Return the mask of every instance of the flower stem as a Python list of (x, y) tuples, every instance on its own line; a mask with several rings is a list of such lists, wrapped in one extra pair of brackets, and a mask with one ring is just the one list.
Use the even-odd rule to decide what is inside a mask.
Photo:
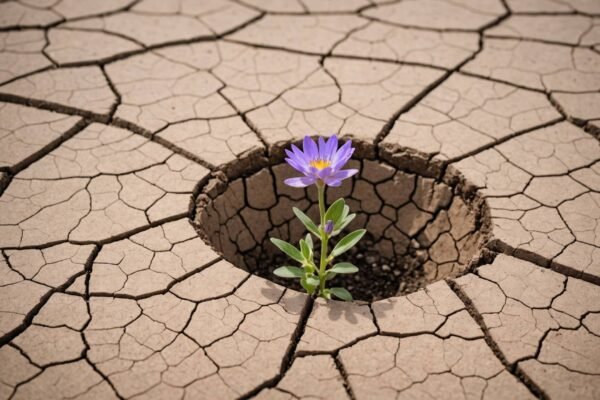
[(328, 235), (324, 232), (326, 207), (325, 206), (325, 185), (322, 183), (318, 183), (317, 185), (320, 216), (320, 221), (321, 225), (320, 232), (321, 247), (320, 258), (319, 281), (320, 281), (320, 295), (322, 296), (325, 290), (327, 258), (328, 244)]

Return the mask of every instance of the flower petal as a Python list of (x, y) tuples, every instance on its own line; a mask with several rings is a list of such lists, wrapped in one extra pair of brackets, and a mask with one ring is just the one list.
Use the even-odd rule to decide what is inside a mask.
[(313, 140), (308, 136), (305, 136), (304, 140), (303, 141), (303, 150), (305, 155), (308, 160), (309, 161), (318, 159), (319, 153), (318, 155), (318, 150), (317, 146)]
[(308, 165), (305, 161), (303, 157), (299, 157), (297, 154), (293, 153), (286, 149), (285, 151), (288, 156), (288, 158), (286, 158), (286, 162), (289, 164), (295, 169), (302, 173), (306, 174), (307, 172)]
[(286, 154), (289, 158), (295, 157), (295, 156), (292, 151), (288, 150), (290, 149), (286, 149), (284, 150)]
[(294, 160), (290, 158), (286, 158), (285, 161), (293, 168), (297, 171), (301, 173), (306, 174), (306, 169), (301, 165), (300, 165)]
[(330, 176), (332, 179), (336, 179), (343, 180), (348, 178), (358, 173), (358, 169), (349, 169), (345, 170), (341, 170), (337, 171)]
[(332, 169), (331, 167), (327, 167), (320, 170), (318, 170), (317, 175), (320, 178), (318, 179), (324, 180), (330, 176), (332, 175)]
[(298, 148), (297, 146), (293, 145), (292, 146), (292, 150), (294, 154), (298, 159), (301, 164), (308, 164), (309, 160), (310, 161), (303, 151)]
[(325, 151), (327, 159), (328, 160), (332, 160), (335, 155), (337, 150), (338, 143), (337, 134), (336, 136), (335, 134), (331, 136), (327, 142), (326, 147), (326, 151)]
[(338, 179), (334, 179), (330, 178), (325, 181), (324, 181), (327, 186), (333, 187), (337, 187), (341, 186), (342, 181)]
[(319, 159), (322, 160), (327, 160), (326, 155), (326, 145), (325, 141), (323, 137), (319, 137), (318, 139)]
[(354, 152), (354, 148), (351, 146), (351, 142), (347, 141), (336, 153), (333, 158), (331, 167), (335, 170), (338, 170), (344, 166), (348, 161)]
[(284, 183), (289, 186), (296, 187), (305, 187), (315, 183), (315, 179), (312, 177), (296, 177), (292, 178), (284, 179)]

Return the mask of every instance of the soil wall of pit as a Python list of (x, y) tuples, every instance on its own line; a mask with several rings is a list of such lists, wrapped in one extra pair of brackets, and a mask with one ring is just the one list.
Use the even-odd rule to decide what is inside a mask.
[[(326, 195), (328, 205), (341, 196), (357, 216), (346, 232), (364, 227), (369, 232), (357, 247), (339, 259), (353, 262), (361, 271), (353, 276), (336, 277), (336, 283), (350, 289), (355, 298), (368, 301), (412, 292), (434, 281), (462, 274), (479, 255), (479, 251), (486, 239), (487, 219), (480, 202), (467, 199), (455, 185), (394, 167), (387, 162), (376, 159), (350, 160), (347, 168), (359, 168), (359, 174), (347, 180), (338, 188), (328, 188)], [(266, 166), (250, 175), (234, 179), (214, 178), (206, 184), (197, 201), (196, 226), (201, 237), (234, 265), (281, 284), (298, 289), (296, 282), (275, 277), (271, 272), (279, 266), (292, 263), (268, 239), (274, 237), (295, 243), (306, 234), (306, 230), (293, 214), (292, 207), (297, 207), (307, 213), (314, 221), (318, 221), (317, 193), (314, 187), (303, 189), (290, 187), (284, 184), (284, 179), (299, 175), (284, 162)]]

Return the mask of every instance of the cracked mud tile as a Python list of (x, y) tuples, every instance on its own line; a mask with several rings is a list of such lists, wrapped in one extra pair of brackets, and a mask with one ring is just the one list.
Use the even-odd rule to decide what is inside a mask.
[(222, 166), (230, 163), (245, 155), (261, 150), (264, 146), (254, 132), (245, 124), (241, 118), (236, 116), (231, 118), (208, 120), (199, 120), (180, 123), (170, 126), (160, 132), (157, 136), (166, 140), (214, 166)]
[(316, 54), (327, 54), (337, 42), (344, 38), (351, 31), (367, 24), (367, 20), (354, 15), (303, 15), (299, 16), (283, 15), (267, 15), (259, 21), (227, 37), (233, 40), (251, 44), (276, 47)]
[(42, 8), (32, 7), (25, 2), (15, 1), (8, 1), (0, 3), (0, 27), (3, 28), (29, 27), (46, 26), (60, 21), (61, 17), (54, 11)]
[(63, 26), (71, 28), (103, 31), (123, 36), (147, 46), (152, 46), (201, 38), (215, 37), (221, 35), (250, 21), (259, 16), (259, 12), (229, 0), (218, 0), (207, 2), (191, 2), (183, 0), (168, 2), (152, 0), (142, 0), (134, 5), (131, 10), (107, 16), (68, 22)]
[(9, 346), (0, 347), (0, 370), (0, 398), (8, 400), (13, 393), (16, 386), (21, 383), (29, 380), (39, 373), (41, 369), (31, 364), (31, 363), (20, 351), (13, 347)]
[(43, 2), (17, 1), (12, 0), (4, 2), (0, 5), (0, 27), (5, 28), (9, 28), (44, 27), (61, 21), (67, 19), (78, 18), (117, 11), (133, 4), (136, 0), (108, 0), (104, 1), (86, 0), (63, 0), (48, 2), (46, 6)]
[(465, 185), (467, 190), (478, 190), (482, 197), (511, 196), (522, 193), (531, 179), (531, 175), (508, 161), (497, 149), (493, 148), (481, 152), (457, 162), (450, 164), (447, 170), (447, 176), (461, 175), (465, 178)]
[[(600, 148), (593, 137), (567, 122), (561, 122), (552, 126), (535, 130), (510, 140), (495, 147), (451, 164), (449, 174), (461, 174), (485, 197), (511, 196), (521, 193), (527, 188), (533, 176), (539, 177), (535, 182), (543, 182), (542, 177), (548, 176), (546, 183), (566, 178), (571, 187), (577, 187), (576, 191), (580, 190), (577, 184), (566, 176), (571, 171), (576, 180), (594, 190), (598, 191), (598, 184), (594, 184), (598, 174), (584, 167), (592, 163), (600, 156)], [(566, 193), (546, 191), (543, 195), (534, 195), (534, 198), (557, 205)], [(528, 189), (530, 195), (537, 190)], [(551, 196), (555, 198), (551, 200), (545, 196)]]
[(79, 117), (66, 115), (9, 103), (0, 103), (0, 167), (8, 168), (14, 170), (22, 167), (33, 157), (41, 153), (50, 145), (61, 138), (64, 134), (81, 120)]
[(483, 339), (483, 332), (467, 311), (463, 303), (444, 281), (439, 281), (418, 292), (405, 296), (378, 301), (372, 304), (373, 312), (383, 335), (368, 338), (340, 351), (339, 358), (345, 369), (352, 391), (357, 399), (384, 398), (452, 398), (461, 399), (470, 398), (493, 399), (500, 398), (507, 390), (517, 398), (530, 399), (534, 398), (519, 381), (507, 372)]
[(581, 92), (594, 91), (600, 89), (600, 54), (586, 48), (571, 48), (566, 46), (509, 39), (501, 39), (485, 38), (482, 51), (475, 58), (460, 69), (476, 75), (495, 79), (534, 89), (550, 91)]
[(580, 93), (576, 94), (555, 92), (552, 95), (553, 100), (559, 105), (564, 113), (571, 119), (577, 123), (580, 124), (587, 122), (593, 127), (595, 132), (600, 132), (600, 110), (597, 105), (600, 104), (600, 93)]
[[(26, 250), (5, 250), (0, 257), (0, 302), (1, 306), (0, 317), (0, 336), (6, 337), (22, 326), (26, 319), (31, 318), (31, 314), (44, 300), (51, 291), (66, 285), (84, 272), (85, 265), (93, 250), (93, 246), (78, 246), (70, 244), (61, 244), (41, 250), (34, 249)], [(50, 302), (56, 301), (52, 295)], [(41, 318), (39, 314), (34, 318)]]
[(404, 296), (377, 301), (372, 304), (372, 309), (380, 329), (382, 333), (394, 335), (409, 335), (427, 332), (436, 334), (442, 337), (457, 336), (467, 339), (472, 339), (483, 337), (481, 330), (468, 314), (462, 302), (443, 281), (438, 281), (417, 292)]
[[(280, 50), (262, 49), (233, 43), (223, 42), (218, 44), (218, 52), (220, 60), (213, 70), (215, 76), (226, 84), (221, 93), (232, 102), (239, 111), (244, 112), (269, 103), (278, 98), (281, 94), (305, 81), (320, 68), (319, 59), (313, 56), (302, 55)], [(167, 54), (163, 52), (168, 58), (170, 56), (178, 60), (185, 60), (184, 53), (177, 58), (173, 53)]]
[(66, 327), (78, 331), (84, 328), (90, 318), (87, 309), (87, 305), (83, 297), (79, 296), (62, 293), (54, 293), (49, 299), (44, 306), (33, 319), (33, 323), (40, 326), (51, 327)]
[(80, 332), (67, 327), (47, 327), (33, 324), (11, 342), (24, 353), (25, 353), (33, 364), (42, 368), (51, 364), (64, 363), (78, 360), (85, 349), (85, 345)]
[(190, 196), (197, 182), (208, 174), (208, 170), (177, 155), (160, 145), (125, 130), (98, 124), (92, 124), (56, 149), (16, 175), (0, 199), (0, 246), (7, 247), (38, 245), (69, 239), (76, 241), (101, 241), (145, 227), (154, 222), (186, 214), (189, 210)]
[(570, 244), (574, 242), (575, 237), (556, 208), (544, 206), (532, 199), (522, 195), (517, 195), (507, 198), (492, 198), (488, 199), (491, 211), (492, 223), (493, 247), (508, 254), (515, 254), (522, 258), (545, 264), (558, 255)]
[(559, 119), (560, 115), (554, 108), (544, 95), (481, 79), (455, 74), (431, 92), (414, 107), (398, 119), (390, 132), (382, 141), (382, 145), (389, 151), (393, 153), (400, 151), (416, 151), (420, 157), (440, 163), (463, 156), (477, 149), (495, 142), (517, 132)]
[[(301, 309), (306, 297), (297, 293), (284, 294), (283, 288), (256, 277), (245, 280), (243, 273), (241, 286), (216, 294), (223, 297), (196, 304), (169, 293), (150, 297), (140, 301), (92, 297), (90, 301), (92, 319), (84, 334), (90, 345), (89, 358), (108, 378), (121, 396), (128, 398), (138, 395), (143, 397), (180, 398), (185, 394), (186, 398), (235, 398), (242, 394), (233, 390), (248, 391), (277, 375)], [(241, 283), (233, 272), (232, 266), (231, 272), (217, 271), (230, 284)], [(193, 281), (191, 292), (206, 290), (206, 283)], [(220, 306), (224, 302), (230, 304), (225, 309)], [(250, 351), (252, 346), (257, 347), (256, 352)]]
[[(188, 65), (172, 61), (155, 53), (149, 52), (110, 64), (106, 68), (107, 73), (121, 97), (121, 102), (117, 108), (115, 117), (132, 122), (152, 132), (164, 127), (171, 123), (196, 118), (206, 118), (230, 116), (237, 114), (218, 92), (224, 85), (206, 70), (198, 70)], [(209, 48), (208, 54), (215, 49), (213, 43), (200, 45)], [(217, 57), (216, 51), (211, 57)]]
[(539, 129), (512, 139), (496, 147), (508, 160), (529, 173), (538, 176), (564, 174), (592, 163), (600, 157), (600, 146), (594, 138), (568, 122), (562, 122), (551, 126)]
[[(598, 387), (594, 383), (600, 373), (600, 360), (598, 326), (600, 311), (600, 289), (595, 285), (542, 268), (528, 262), (500, 254), (493, 263), (477, 268), (476, 275), (470, 274), (455, 280), (462, 292), (469, 298), (477, 312), (481, 315), (491, 337), (509, 363), (518, 363), (518, 368), (551, 398), (594, 398), (598, 393)], [(565, 383), (565, 379), (579, 384), (558, 385), (552, 381)]]
[(576, 11), (591, 14), (600, 14), (600, 4), (593, 0), (511, 0), (507, 0), (507, 4), (511, 10), (515, 13), (557, 12), (564, 12), (566, 13)]
[(333, 54), (403, 62), (417, 63), (451, 69), (456, 67), (474, 54), (478, 49), (479, 36), (475, 33), (463, 32), (440, 32), (398, 27), (374, 21), (368, 25), (350, 34), (348, 38), (335, 47)]
[(334, 361), (332, 357), (327, 355), (316, 355), (296, 358), (284, 377), (275, 388), (262, 390), (254, 399), (260, 400), (277, 399), (330, 399), (335, 400), (350, 399), (345, 390), (341, 374), (337, 369)]
[(243, 279), (238, 276), (238, 272), (230, 270), (229, 276), (232, 271), (235, 275), (231, 276), (231, 280), (237, 285), (243, 282), (240, 288), (230, 295), (231, 289), (224, 292), (217, 293), (218, 298), (200, 303), (196, 308), (184, 332), (202, 346), (209, 346), (218, 341), (229, 337), (235, 333), (248, 314), (256, 312), (264, 306), (275, 304), (284, 293), (283, 288), (255, 276), (242, 275)]
[(600, 19), (577, 15), (533, 16), (523, 16), (515, 15), (503, 21), (498, 25), (484, 32), (486, 36), (498, 37), (508, 37), (524, 39), (529, 39), (560, 43), (572, 45), (578, 45), (591, 46), (600, 43)]
[(223, 259), (213, 265), (194, 274), (182, 281), (174, 285), (170, 290), (172, 293), (181, 298), (196, 302), (208, 300), (217, 297), (221, 297), (234, 292), (239, 284), (248, 278), (249, 274)]
[(579, 276), (597, 283), (600, 282), (600, 232), (599, 224), (600, 218), (600, 194), (596, 192), (590, 192), (582, 195), (559, 206), (558, 210), (573, 234), (576, 240), (565, 248), (563, 252), (553, 259), (552, 264), (553, 268), (560, 270), (566, 270), (575, 276)]
[(469, 398), (492, 399), (502, 398), (503, 394), (510, 393), (514, 398), (525, 399), (534, 399), (525, 386), (507, 372), (483, 339), (467, 340), (454, 336), (444, 339), (428, 334), (423, 334), (401, 338), (386, 336), (378, 336), (367, 339), (351, 347), (340, 351), (340, 359), (347, 373), (348, 379), (356, 399), (396, 399), (433, 398), (465, 399)]
[(192, 17), (201, 22), (214, 35), (222, 35), (243, 25), (251, 21), (260, 15), (257, 11), (245, 6), (241, 2), (229, 0), (215, 0), (208, 2), (190, 2), (186, 0), (180, 0), (172, 1), (167, 3), (159, 0), (142, 0), (132, 8), (134, 12), (139, 12), (142, 14), (157, 15), (164, 19), (172, 17), (174, 15), (182, 15)]
[(593, 193), (589, 192), (565, 202), (559, 206), (559, 211), (574, 234), (579, 241), (600, 247), (600, 228), (598, 225), (598, 219), (600, 219), (600, 193)]
[(364, 337), (371, 336), (377, 332), (369, 306), (336, 301), (325, 301), (317, 298), (307, 322), (305, 329), (296, 349), (297, 353), (331, 353)]
[(497, 256), (493, 263), (477, 268), (477, 275), (470, 274), (457, 279), (456, 282), (472, 303), (477, 312), (481, 315), (491, 337), (498, 346), (508, 363), (512, 364), (525, 357), (534, 357), (540, 341), (549, 329), (557, 329), (562, 326), (571, 328), (579, 322), (571, 316), (550, 308), (554, 299), (563, 293), (566, 277), (553, 271), (536, 266), (532, 263), (501, 254)]
[(306, 295), (291, 291), (286, 291), (278, 303), (262, 307), (254, 313), (248, 314), (235, 332), (230, 336), (220, 339), (206, 349), (208, 355), (219, 367), (218, 375), (231, 390), (237, 392), (238, 396), (251, 391), (263, 384), (277, 377), (280, 372), (282, 361), (291, 343), (292, 338), (299, 320), (301, 311), (306, 300)]
[(135, 296), (145, 295), (164, 290), (171, 284), (183, 276), (192, 272), (216, 260), (219, 256), (199, 238), (187, 219), (182, 219), (177, 221), (166, 223), (157, 227), (144, 231), (126, 239), (105, 245), (94, 260), (89, 285), (90, 294), (102, 293)]
[(584, 400), (590, 400), (598, 398), (600, 391), (596, 382), (598, 378), (596, 374), (582, 374), (564, 367), (559, 364), (548, 364), (542, 363), (536, 360), (528, 360), (518, 364), (520, 368), (527, 377), (543, 387), (545, 392), (550, 399), (557, 399), (574, 398)]
[(118, 36), (107, 34), (103, 32), (94, 32), (82, 30), (64, 29), (57, 28), (49, 30), (48, 35), (48, 40), (49, 44), (44, 51), (51, 59), (59, 65), (74, 63), (99, 62), (109, 59), (122, 53), (126, 53), (143, 48), (134, 42), (130, 41)]
[[(0, 351), (0, 362), (15, 362), (24, 369), (18, 374), (1, 371), (0, 376), (9, 378), (9, 382), (19, 382), (11, 398), (30, 399), (97, 398), (116, 398), (112, 389), (84, 358), (88, 346), (84, 341), (81, 331), (87, 324), (90, 319), (86, 302), (82, 297), (55, 293), (48, 301), (35, 317), (31, 325), (11, 342), (10, 346), (4, 346)], [(31, 379), (23, 380), (27, 375)], [(14, 348), (19, 351), (15, 355)]]
[(308, 132), (315, 131), (337, 133), (341, 135), (351, 135), (358, 139), (372, 142), (376, 135), (398, 110), (407, 105), (410, 101), (442, 76), (442, 71), (426, 68), (410, 66), (403, 66), (380, 62), (357, 60), (326, 59), (324, 66), (324, 70), (320, 70), (300, 85), (284, 93), (281, 98), (266, 106), (249, 113), (248, 118), (269, 144), (301, 138)]
[(41, 72), (9, 83), (0, 87), (0, 93), (28, 98), (38, 101), (56, 103), (58, 107), (63, 106), (92, 113), (106, 115), (110, 112), (117, 100), (100, 68), (95, 66), (88, 67), (57, 69)]
[(110, 387), (96, 371), (84, 360), (80, 360), (72, 363), (55, 365), (47, 368), (33, 379), (18, 387), (11, 399), (31, 400), (44, 399), (117, 399)]
[(411, 26), (429, 29), (447, 29), (478, 30), (493, 22), (506, 12), (500, 0), (487, 0), (468, 4), (446, 0), (410, 0), (386, 4), (368, 10), (363, 14), (380, 20), (405, 26)]
[(139, 301), (93, 297), (90, 299), (91, 321), (84, 333), (90, 347), (88, 358), (110, 381), (120, 396), (127, 398), (143, 394), (151, 390), (158, 391), (168, 389), (168, 393), (162, 394), (169, 398), (178, 398), (184, 386), (195, 380), (212, 374), (216, 371), (216, 367), (201, 348), (186, 336), (180, 334), (186, 323), (194, 307), (193, 303), (178, 298), (170, 294), (166, 294)]
[(46, 44), (46, 40), (43, 31), (33, 30), (24, 30), (22, 31), (0, 32), (0, 51), (2, 54), (0, 61), (0, 84), (13, 79), (17, 77), (43, 69), (52, 65), (51, 61), (41, 52)]
[(299, 14), (325, 12), (329, 13), (344, 12), (351, 12), (372, 4), (370, 0), (265, 0), (240, 0), (240, 2), (261, 10), (266, 12), (295, 13)]
[(526, 259), (546, 264), (552, 262), (553, 267), (569, 274), (591, 280), (597, 280), (600, 272), (596, 266), (598, 242), (597, 238), (598, 202), (598, 173), (594, 161), (600, 157), (600, 147), (593, 137), (567, 122), (562, 122), (517, 137), (481, 153), (452, 164), (448, 174), (458, 174), (464, 177), (487, 198), (492, 218), (493, 245), (503, 251), (516, 253)]

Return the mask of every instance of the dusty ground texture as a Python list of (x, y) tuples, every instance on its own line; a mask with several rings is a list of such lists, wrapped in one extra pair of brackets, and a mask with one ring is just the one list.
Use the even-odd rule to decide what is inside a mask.
[[(123, 0), (7, 0), (0, 3), (0, 399), (286, 399), (309, 398), (348, 399), (600, 399), (600, 67), (600, 3), (596, 0), (488, 0), (473, 2), (442, 0), (235, 0), (191, 1)], [(237, 268), (200, 239), (190, 223), (195, 217), (194, 199), (211, 177), (225, 175), (234, 179), (274, 155), (272, 151), (309, 133), (337, 133), (371, 145), (378, 157), (403, 170), (450, 183), (484, 202), (490, 218), (489, 258), (467, 269), (462, 276), (434, 282), (424, 290), (367, 304), (316, 301)]]

